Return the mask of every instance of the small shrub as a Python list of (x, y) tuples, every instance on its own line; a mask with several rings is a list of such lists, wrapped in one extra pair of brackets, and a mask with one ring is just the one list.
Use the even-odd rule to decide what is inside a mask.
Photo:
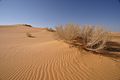
[(24, 24), (23, 25), (28, 27), (32, 27), (32, 25)]
[(28, 32), (26, 33), (27, 37), (34, 38), (34, 36), (30, 33)]
[(55, 32), (55, 30), (51, 28), (47, 28), (48, 31), (51, 32)]

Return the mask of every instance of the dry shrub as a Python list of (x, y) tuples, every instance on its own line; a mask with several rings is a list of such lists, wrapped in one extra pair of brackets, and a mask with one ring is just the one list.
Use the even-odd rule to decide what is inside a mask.
[(68, 42), (72, 42), (74, 40), (78, 37), (80, 33), (80, 29), (79, 25), (69, 24), (63, 26), (61, 25), (57, 27), (56, 26), (56, 31), (59, 37), (60, 38)]
[(80, 35), (82, 42), (84, 48), (88, 50), (94, 51), (98, 51), (104, 49), (106, 47), (106, 43), (110, 40), (110, 33), (103, 28), (99, 27), (95, 26), (97, 27), (89, 26), (84, 26), (82, 30), (81, 31), (81, 35)]
[(47, 31), (51, 32), (55, 32), (56, 31), (52, 28), (47, 28)]
[(87, 25), (89, 26), (85, 26), (81, 28), (80, 27), (79, 25), (67, 24), (69, 25), (61, 26), (56, 27), (56, 31), (59, 37), (67, 42), (69, 42), (73, 44), (74, 45), (78, 44), (76, 45), (80, 47), (81, 47), (86, 50), (95, 51), (97, 52), (105, 48), (106, 46), (106, 41), (107, 43), (110, 38), (109, 34), (111, 34), (103, 28), (91, 26)]
[(28, 32), (26, 33), (27, 37), (34, 38), (36, 38), (30, 33)]

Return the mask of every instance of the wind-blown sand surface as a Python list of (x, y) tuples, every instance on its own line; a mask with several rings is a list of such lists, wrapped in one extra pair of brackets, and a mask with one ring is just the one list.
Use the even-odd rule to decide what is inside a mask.
[[(81, 51), (79, 51), (75, 48), (69, 48), (69, 45), (61, 41), (56, 40), (54, 33), (50, 32), (49, 32), (45, 29), (39, 28), (35, 28), (23, 26), (20, 26), (16, 27), (1, 27), (0, 30), (0, 80), (120, 80), (120, 62), (115, 61), (109, 57), (102, 56), (100, 55), (96, 55), (89, 52)], [(36, 38), (30, 38), (26, 36), (26, 32), (30, 32)]]

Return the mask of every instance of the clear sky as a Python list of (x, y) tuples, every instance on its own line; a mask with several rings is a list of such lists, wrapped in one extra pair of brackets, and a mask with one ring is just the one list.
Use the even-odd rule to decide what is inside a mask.
[(85, 25), (84, 24), (100, 25), (107, 26), (107, 28), (113, 31), (120, 31), (120, 0), (0, 0), (0, 24), (14, 24), (25, 23), (33, 25), (35, 27), (53, 27), (59, 24), (73, 23)]

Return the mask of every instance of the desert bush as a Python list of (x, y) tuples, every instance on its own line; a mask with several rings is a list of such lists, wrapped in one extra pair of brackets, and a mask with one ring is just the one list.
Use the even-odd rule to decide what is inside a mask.
[(23, 26), (32, 27), (32, 25), (26, 24), (16, 24), (16, 26)]
[(70, 24), (69, 25), (61, 26), (56, 27), (56, 31), (59, 37), (67, 42), (69, 42), (73, 44), (74, 45), (78, 44), (76, 45), (80, 47), (81, 47), (86, 50), (95, 51), (97, 52), (105, 48), (106, 46), (107, 41), (110, 39), (109, 33), (110, 35), (110, 33), (103, 28), (102, 28), (95, 26), (96, 27), (88, 25), (81, 28), (79, 27), (81, 26)]
[(30, 33), (28, 32), (26, 33), (27, 37), (34, 38), (34, 36)]
[(57, 34), (59, 37), (60, 38), (68, 42), (71, 42), (75, 40), (75, 38), (77, 38), (78, 37), (80, 33), (80, 29), (79, 25), (69, 24), (63, 26), (61, 25), (56, 27), (56, 30)]
[(54, 32), (56, 31), (52, 28), (48, 28), (46, 29), (50, 32)]
[(89, 26), (84, 26), (82, 30), (81, 29), (81, 33), (80, 36), (82, 41), (81, 41), (83, 45), (84, 48), (88, 50), (94, 51), (98, 51), (104, 49), (106, 46), (106, 44), (110, 38), (110, 34), (109, 36), (110, 33), (103, 28), (99, 27), (95, 26), (97, 27)]

